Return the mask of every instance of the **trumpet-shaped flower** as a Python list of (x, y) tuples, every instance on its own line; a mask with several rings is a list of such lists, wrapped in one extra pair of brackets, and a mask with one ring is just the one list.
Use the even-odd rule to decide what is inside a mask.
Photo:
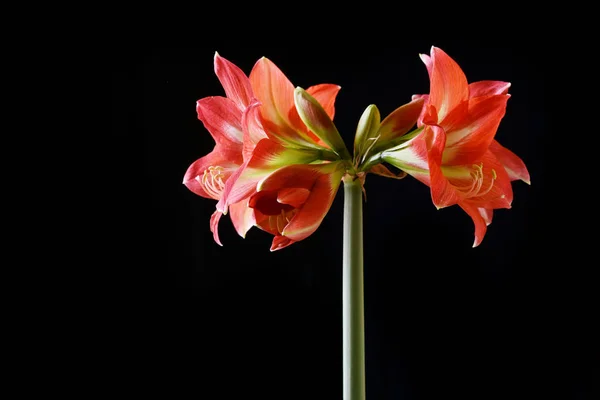
[[(340, 151), (339, 142), (326, 136), (319, 137), (304, 125), (296, 110), (294, 100), (294, 87), (281, 71), (268, 59), (262, 58), (255, 65), (249, 77), (239, 68), (216, 53), (214, 63), (215, 72), (225, 91), (226, 97), (214, 96), (198, 100), (196, 109), (198, 116), (215, 141), (215, 146), (210, 153), (192, 163), (185, 174), (183, 183), (193, 192), (203, 197), (218, 200), (217, 207), (210, 220), (210, 227), (216, 242), (221, 245), (218, 233), (218, 223), (223, 213), (229, 213), (236, 231), (243, 237), (256, 222), (254, 209), (248, 205), (248, 199), (260, 179), (280, 167), (296, 163), (310, 163), (320, 158), (336, 159), (335, 151)], [(322, 84), (307, 88), (306, 92), (319, 102), (329, 116), (333, 118), (335, 98), (340, 87), (336, 85)], [(243, 171), (247, 171), (246, 177), (252, 177), (252, 183), (243, 178), (233, 193), (234, 200), (228, 199), (231, 190)], [(244, 195), (240, 197), (240, 189)]]
[(433, 202), (437, 209), (457, 204), (473, 219), (475, 226), (475, 236), (474, 247), (480, 244), (491, 221), (493, 209), (510, 208), (513, 197), (511, 181), (519, 179), (529, 183), (529, 174), (522, 160), (498, 143), (494, 138), (499, 124), (505, 113), (510, 83), (495, 81), (482, 81), (469, 84), (463, 72), (456, 62), (440, 49), (432, 47), (431, 56), (421, 55), (430, 76), (430, 95), (413, 95), (413, 100), (423, 99), (424, 103), (418, 122), (419, 130), (394, 147), (381, 151), (381, 159), (405, 171), (430, 187)]

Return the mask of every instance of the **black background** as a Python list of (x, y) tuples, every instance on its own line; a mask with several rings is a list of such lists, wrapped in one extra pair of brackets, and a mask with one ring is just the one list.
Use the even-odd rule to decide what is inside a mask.
[(550, 117), (547, 107), (552, 95), (546, 80), (548, 55), (526, 37), (498, 40), (414, 40), (351, 46), (316, 46), (302, 52), (293, 46), (262, 46), (246, 40), (206, 39), (189, 47), (175, 41), (131, 43), (111, 58), (113, 78), (113, 131), (120, 168), (115, 173), (115, 196), (109, 196), (116, 227), (112, 241), (115, 251), (114, 283), (126, 294), (113, 319), (119, 353), (111, 380), (130, 384), (131, 393), (155, 394), (163, 398), (239, 399), (342, 399), (341, 271), (343, 190), (339, 191), (335, 202), (319, 229), (310, 238), (275, 253), (269, 251), (272, 236), (253, 227), (245, 239), (238, 237), (226, 216), (219, 227), (224, 248), (214, 244), (208, 223), (216, 202), (193, 195), (180, 181), (190, 163), (211, 151), (214, 142), (195, 114), (195, 100), (224, 93), (212, 67), (215, 50), (249, 74), (256, 60), (265, 55), (281, 68), (296, 87), (330, 82), (341, 85), (334, 121), (350, 149), (357, 122), (366, 105), (376, 104), (384, 116), (409, 100), (411, 95), (429, 92), (427, 71), (418, 56), (434, 45), (443, 49), (460, 64), (470, 82), (489, 79), (512, 82), (511, 97), (496, 138), (524, 160), (531, 175), (532, 186), (515, 181), (512, 210), (498, 210), (480, 247), (472, 249), (474, 227), (470, 218), (457, 206), (437, 211), (430, 200), (429, 189), (410, 177), (400, 181), (369, 175), (366, 182), (367, 200), (364, 206), (367, 399), (493, 399), (536, 398), (591, 399), (598, 358), (591, 303), (593, 286), (588, 265), (571, 260), (568, 245), (557, 239), (559, 217), (553, 203), (554, 181), (550, 165)]

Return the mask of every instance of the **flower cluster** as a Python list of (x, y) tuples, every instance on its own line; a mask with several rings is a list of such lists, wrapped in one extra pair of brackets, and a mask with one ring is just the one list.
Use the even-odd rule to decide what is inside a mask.
[[(493, 208), (510, 208), (512, 197), (511, 180), (519, 179), (529, 183), (529, 175), (522, 160), (495, 141), (494, 137), (506, 109), (509, 83), (494, 81), (468, 82), (458, 64), (439, 48), (432, 47), (431, 56), (421, 55), (429, 73), (431, 92), (427, 95), (415, 95), (410, 102), (398, 108), (382, 120), (376, 106), (370, 105), (359, 120), (354, 143), (354, 156), (350, 154), (333, 122), (335, 99), (341, 87), (331, 84), (319, 84), (306, 89), (296, 88), (275, 64), (265, 57), (256, 62), (249, 76), (231, 62), (216, 54), (214, 62), (215, 72), (224, 88), (226, 97), (208, 97), (198, 100), (196, 109), (199, 117), (216, 142), (212, 152), (194, 162), (187, 170), (183, 182), (193, 193), (219, 201), (209, 223), (215, 240), (219, 245), (218, 224), (222, 215), (229, 214), (236, 230), (242, 238), (253, 225), (274, 235), (271, 250), (279, 250), (312, 234), (319, 226), (331, 206), (342, 179), (364, 179), (368, 172), (398, 179), (409, 174), (430, 187), (434, 206), (441, 208), (458, 204), (475, 222), (475, 247), (481, 242), (492, 217)], [(403, 171), (398, 175), (389, 170), (384, 162)]]

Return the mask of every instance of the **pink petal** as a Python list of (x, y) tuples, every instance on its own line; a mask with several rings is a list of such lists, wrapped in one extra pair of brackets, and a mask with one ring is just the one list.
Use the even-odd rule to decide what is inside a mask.
[(260, 122), (260, 115), (259, 108), (260, 104), (256, 100), (246, 109), (242, 115), (242, 125), (244, 134), (243, 147), (243, 159), (248, 160), (252, 155), (257, 143), (261, 140), (267, 138), (267, 136)]
[(214, 237), (215, 242), (221, 246), (223, 246), (220, 240), (218, 232), (218, 225), (222, 215), (223, 215), (220, 211), (215, 211), (212, 215), (210, 219), (210, 229), (213, 234), (213, 239)]
[(227, 98), (221, 97), (207, 97), (197, 101), (196, 108), (198, 117), (213, 137), (216, 143), (226, 146), (234, 146), (243, 142), (243, 132), (241, 124), (242, 113), (233, 101)]
[(233, 101), (241, 111), (248, 106), (253, 98), (252, 89), (248, 78), (239, 67), (222, 57), (217, 53), (215, 53), (214, 64), (215, 72), (225, 91), (227, 97)]
[(245, 238), (247, 231), (253, 227), (255, 223), (254, 210), (248, 206), (247, 201), (240, 201), (240, 202), (229, 205), (229, 211), (232, 222), (236, 231), (241, 237)]
[[(183, 184), (191, 191), (202, 197), (219, 200), (223, 190), (222, 183), (226, 183), (229, 178), (239, 166), (242, 162), (241, 158), (241, 154), (228, 148), (223, 148), (217, 144), (211, 153), (195, 161), (188, 167), (183, 180)], [(222, 175), (215, 174), (214, 178), (220, 178), (220, 181), (212, 179), (204, 180), (205, 171), (209, 174), (212, 172), (208, 171), (210, 167), (220, 167)], [(206, 178), (213, 178), (209, 176)]]

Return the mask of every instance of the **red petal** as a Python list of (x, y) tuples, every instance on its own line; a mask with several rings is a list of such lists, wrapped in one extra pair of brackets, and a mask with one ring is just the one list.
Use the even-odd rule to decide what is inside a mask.
[(401, 149), (390, 152), (385, 150), (382, 154), (383, 160), (409, 174), (430, 187), (430, 178), (428, 156), (428, 150), (426, 145), (425, 134), (430, 134), (431, 127), (427, 127), (424, 131), (414, 138), (406, 142)]
[(335, 104), (336, 97), (341, 88), (340, 86), (332, 84), (320, 84), (313, 86), (309, 87), (306, 91), (318, 101), (332, 120), (334, 119), (335, 111), (334, 102)]
[(469, 97), (471, 98), (483, 96), (496, 95), (503, 95), (507, 94), (509, 89), (511, 85), (509, 82), (495, 81), (480, 81), (469, 84)]
[(491, 95), (493, 96), (481, 97), (470, 100), (469, 105), (468, 112), (461, 121), (457, 121), (451, 126), (444, 126), (447, 135), (446, 144), (446, 150), (444, 154), (443, 163), (446, 165), (462, 165), (475, 163), (486, 152), (494, 138), (501, 120), (505, 114), (506, 109), (506, 105), (509, 95)]
[(223, 212), (226, 212), (228, 205), (238, 202), (250, 196), (256, 189), (257, 183), (266, 176), (277, 169), (285, 165), (294, 164), (306, 164), (317, 160), (319, 156), (319, 152), (310, 150), (290, 148), (281, 145), (269, 139), (263, 139), (256, 146), (250, 159), (246, 160), (242, 166), (228, 179), (221, 199), (217, 205), (217, 209)]
[[(422, 127), (423, 123), (423, 119), (425, 115), (425, 112), (429, 110), (427, 109), (429, 108), (423, 107), (419, 116), (417, 120), (417, 125), (419, 128)], [(419, 94), (421, 95), (412, 95), (411, 99), (414, 101), (419, 99), (423, 99), (424, 100), (424, 104), (427, 104), (429, 101), (429, 95), (423, 94)]]
[(261, 104), (260, 110), (262, 118), (262, 125), (268, 135), (275, 140), (294, 143), (311, 147), (318, 147), (306, 132), (307, 128), (302, 123), (295, 110), (294, 97), (294, 86), (278, 67), (268, 59), (263, 57), (255, 65), (250, 75), (250, 80), (255, 96)]
[(243, 132), (241, 124), (242, 113), (233, 101), (227, 98), (221, 97), (207, 97), (197, 101), (196, 108), (198, 117), (213, 137), (216, 143), (226, 146), (234, 146), (242, 143), (243, 137)]
[(296, 241), (306, 238), (316, 230), (322, 221), (330, 207), (335, 197), (345, 170), (343, 163), (339, 162), (333, 162), (328, 164), (310, 165), (292, 165), (281, 168), (270, 175), (259, 184), (258, 190), (281, 190), (287, 188), (304, 188), (310, 190), (311, 194), (283, 230), (283, 235)]
[(210, 229), (213, 234), (213, 239), (214, 237), (215, 242), (221, 246), (223, 246), (220, 240), (218, 232), (218, 226), (220, 219), (223, 214), (219, 211), (215, 211), (212, 215), (210, 219)]
[(380, 137), (379, 142), (390, 140), (402, 136), (415, 126), (417, 120), (423, 110), (424, 100), (423, 98), (417, 98), (409, 103), (402, 105), (387, 116), (381, 123), (379, 131)]
[(430, 173), (430, 180), (432, 200), (434, 204), (438, 209), (456, 204), (461, 200), (461, 196), (455, 188), (444, 175), (441, 168), (442, 162), (442, 156), (445, 146), (446, 136), (442, 128), (435, 126), (427, 126), (423, 134), (428, 153), (428, 162)]
[(529, 173), (523, 161), (511, 151), (501, 145), (495, 140), (491, 144), (489, 149), (503, 165), (511, 181), (517, 180), (521, 180), (528, 184), (531, 184)]
[(468, 202), (462, 202), (458, 204), (472, 219), (474, 223), (475, 227), (475, 239), (472, 247), (477, 247), (483, 239), (487, 230), (487, 225), (485, 220), (480, 213), (478, 208)]
[(295, 241), (288, 238), (284, 236), (276, 235), (273, 239), (270, 251), (275, 251), (280, 250), (294, 243)]
[(488, 226), (491, 224), (493, 216), (493, 209), (479, 208), (477, 209), (484, 220), (487, 226)]
[(430, 101), (438, 111), (438, 120), (443, 121), (446, 115), (464, 102), (468, 100), (469, 96), (469, 90), (467, 80), (462, 70), (457, 63), (439, 48), (432, 47), (431, 52), (430, 92)]
[(206, 187), (202, 179), (205, 171), (211, 166), (223, 168), (221, 179), (225, 184), (229, 178), (239, 166), (242, 162), (241, 158), (241, 154), (228, 148), (223, 148), (217, 144), (211, 153), (197, 160), (189, 166), (184, 176), (183, 183), (191, 191), (203, 197), (219, 200), (223, 190), (218, 190), (221, 183), (217, 182), (213, 183), (211, 187)]
[(479, 192), (469, 198), (469, 202), (480, 207), (493, 209), (502, 208), (510, 208), (513, 198), (513, 193), (511, 184), (507, 173), (502, 166), (502, 165), (492, 153), (488, 150), (478, 162), (482, 165), (483, 179)]
[(235, 228), (237, 232), (241, 237), (245, 238), (247, 231), (253, 227), (255, 223), (254, 210), (248, 206), (247, 201), (243, 201), (230, 205), (229, 209), (230, 217)]
[(224, 89), (227, 96), (230, 99), (242, 110), (249, 105), (253, 97), (252, 90), (249, 79), (248, 78), (239, 67), (222, 57), (217, 53), (215, 53), (214, 64), (215, 72)]
[(303, 188), (284, 188), (286, 189), (279, 190), (277, 194), (277, 200), (279, 203), (286, 204), (293, 206), (294, 208), (298, 208), (303, 205), (311, 193), (310, 190)]
[(430, 80), (431, 78), (432, 70), (433, 66), (431, 57), (429, 55), (423, 54), (419, 54), (419, 56), (424, 63), (427, 69)]

